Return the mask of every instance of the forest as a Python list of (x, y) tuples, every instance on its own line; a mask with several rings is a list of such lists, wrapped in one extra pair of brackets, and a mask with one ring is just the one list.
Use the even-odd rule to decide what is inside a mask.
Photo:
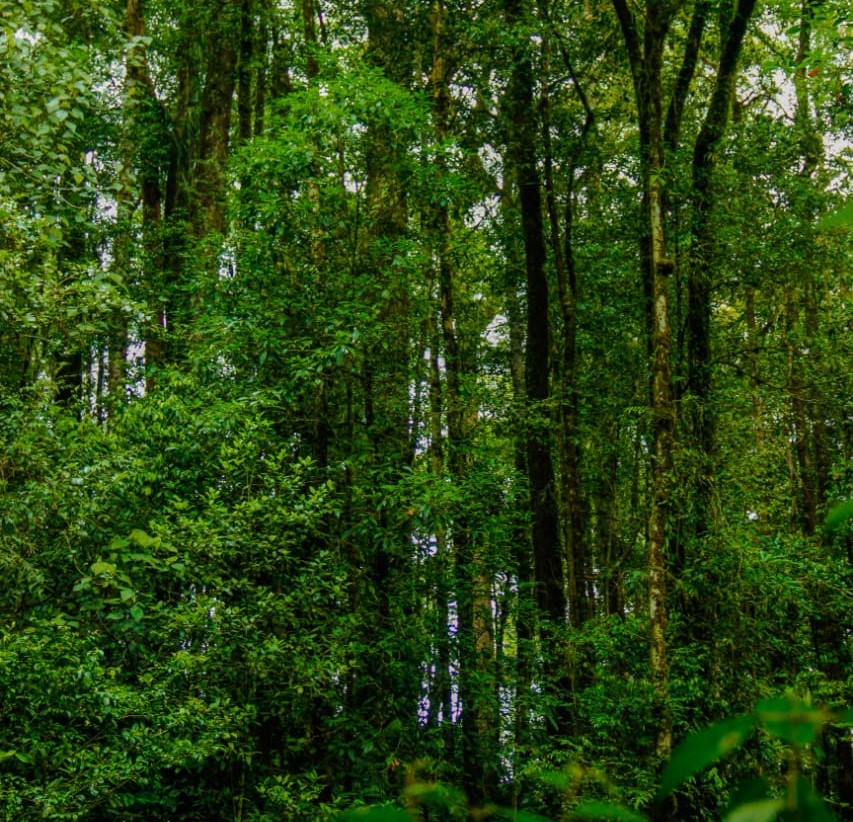
[(735, 822), (853, 819), (853, 155), (853, 8), (841, 0), (0, 0), (0, 651), (0, 813), (4, 819), (121, 822), (716, 820)]

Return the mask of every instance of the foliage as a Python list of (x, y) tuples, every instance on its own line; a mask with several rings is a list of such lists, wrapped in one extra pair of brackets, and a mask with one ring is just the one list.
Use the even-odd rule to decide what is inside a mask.
[[(853, 703), (851, 335), (851, 12), (841, 0), (768, 3), (752, 11), (729, 86), (723, 59), (738, 2), (413, 2), (328, 3), (0, 0), (0, 571), (0, 817), (12, 819), (146, 820), (515, 819), (818, 819), (849, 815), (853, 800), (850, 712), (813, 707)], [(647, 208), (654, 193), (661, 210), (654, 237)]]
[[(835, 818), (809, 780), (803, 776), (804, 754), (817, 739), (826, 724), (853, 725), (852, 709), (830, 711), (814, 707), (802, 699), (790, 695), (765, 699), (758, 703), (752, 713), (726, 719), (695, 732), (677, 747), (663, 769), (656, 798), (659, 806), (678, 788), (702, 771), (726, 758), (743, 745), (754, 729), (759, 727), (771, 738), (777, 738), (789, 747), (787, 772), (774, 784), (763, 778), (749, 780), (734, 788), (722, 818), (726, 822), (771, 822), (776, 819), (793, 820), (800, 819), (831, 820)], [(441, 786), (414, 781), (405, 791), (407, 811), (385, 806), (356, 807), (339, 815), (340, 820), (368, 820), (372, 822), (404, 822), (408, 819), (419, 819), (422, 807), (442, 809), (450, 815), (446, 818), (467, 818), (468, 812), (459, 795)], [(641, 821), (649, 817), (627, 806), (600, 800), (582, 800), (569, 810), (571, 819)], [(525, 822), (546, 821), (539, 815), (488, 806), (470, 811), (479, 819), (509, 819)], [(572, 785), (571, 777), (565, 773), (541, 774), (548, 781), (565, 791)]]

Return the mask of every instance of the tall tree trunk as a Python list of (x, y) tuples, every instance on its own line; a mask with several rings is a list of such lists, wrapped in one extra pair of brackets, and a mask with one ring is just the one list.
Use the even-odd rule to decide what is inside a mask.
[(636, 21), (625, 0), (613, 0), (630, 61), (638, 116), (642, 188), (642, 222), (640, 245), (647, 318), (650, 361), (650, 402), (653, 434), (651, 508), (648, 530), (648, 553), (651, 679), (654, 693), (657, 728), (656, 753), (661, 758), (668, 757), (672, 746), (672, 721), (669, 706), (669, 670), (666, 633), (668, 621), (666, 596), (668, 564), (665, 554), (668, 532), (672, 483), (674, 436), (676, 416), (670, 363), (672, 334), (669, 305), (669, 277), (674, 265), (667, 253), (664, 220), (664, 201), (662, 183), (665, 166), (663, 120), (662, 60), (667, 33), (678, 3), (649, 0), (645, 5), (642, 47)]
[(533, 74), (528, 42), (521, 42), (523, 23), (527, 13), (521, 0), (506, 0), (504, 7), (507, 24), (514, 32), (513, 62), (505, 103), (508, 126), (507, 159), (511, 166), (519, 196), (525, 255), (527, 315), (525, 362), (525, 381), (529, 412), (526, 452), (527, 470), (530, 487), (534, 568), (537, 601), (541, 612), (554, 626), (564, 624), (566, 616), (563, 559), (559, 536), (558, 512), (555, 493), (547, 405), (550, 395), (550, 334), (548, 285), (545, 271), (546, 249), (543, 224), (541, 187), (536, 156), (536, 121), (533, 100)]
[(239, 49), (237, 68), (237, 106), (238, 116), (237, 139), (239, 144), (247, 142), (252, 136), (253, 99), (252, 90), (252, 76), (255, 60), (256, 43), (255, 36), (255, 12), (253, 0), (241, 0), (240, 30)]
[[(518, 590), (515, 615), (517, 646), (516, 652), (513, 739), (514, 746), (513, 773), (518, 775), (530, 741), (529, 719), (532, 708), (532, 686), (535, 670), (536, 603), (534, 593), (534, 580), (530, 532), (523, 524), (514, 532), (514, 557)], [(518, 414), (526, 405), (524, 357), (524, 319), (518, 293), (524, 266), (513, 238), (507, 245), (507, 265), (504, 297), (507, 313), (510, 354), (510, 371), (514, 406)], [(513, 444), (513, 465), (518, 478), (526, 476), (526, 436), (518, 433)], [(501, 191), (501, 208), (505, 218), (510, 219), (510, 195), (508, 183)], [(514, 805), (518, 801), (521, 782), (516, 776), (513, 786)]]
[(198, 155), (196, 159), (194, 219), (196, 237), (204, 237), (210, 230), (222, 234), (225, 229), (226, 168), (229, 154), (232, 106), (237, 80), (237, 70), (240, 42), (240, 8), (221, 0), (213, 14), (214, 24), (207, 34), (204, 70), (204, 85), (201, 94)]
[(715, 425), (711, 400), (711, 308), (712, 274), (715, 261), (715, 231), (712, 220), (715, 205), (713, 183), (718, 146), (727, 130), (739, 59), (748, 23), (755, 8), (756, 0), (740, 0), (732, 18), (723, 32), (721, 50), (714, 89), (708, 109), (694, 147), (692, 170), (692, 250), (688, 274), (687, 346), (687, 386), (691, 401), (691, 434), (700, 462), (694, 482), (692, 507), (694, 514), (691, 530), (695, 537), (703, 537), (710, 527), (713, 485)]
[[(569, 617), (571, 625), (580, 627), (594, 614), (595, 604), (588, 580), (592, 567), (587, 536), (587, 505), (581, 484), (581, 462), (578, 444), (578, 392), (575, 384), (577, 368), (577, 325), (578, 281), (575, 258), (574, 237), (575, 189), (577, 173), (586, 144), (587, 137), (594, 123), (594, 115), (563, 43), (559, 40), (558, 47), (584, 111), (584, 121), (579, 138), (568, 160), (565, 199), (561, 232), (554, 178), (551, 145), (551, 103), (547, 88), (543, 89), (541, 102), (544, 155), (545, 201), (549, 220), (550, 238), (556, 274), (562, 330), (557, 367), (558, 384), (558, 461), (564, 509), (564, 539), (567, 564)], [(550, 36), (543, 38), (544, 70), (549, 70)], [(542, 5), (547, 17), (547, 5), (543, 0)]]
[(513, 42), (510, 74), (503, 105), (507, 126), (506, 166), (504, 174), (514, 182), (519, 204), (524, 252), (526, 296), (525, 399), (525, 456), (530, 506), (534, 593), (539, 617), (539, 638), (545, 687), (553, 696), (554, 712), (552, 718), (557, 739), (566, 739), (572, 732), (574, 714), (571, 703), (571, 674), (563, 664), (562, 629), (567, 620), (566, 573), (552, 458), (550, 392), (550, 378), (552, 367), (549, 288), (546, 272), (546, 244), (543, 214), (542, 183), (538, 170), (537, 142), (538, 128), (534, 98), (534, 77), (530, 37), (525, 33), (530, 11), (524, 0), (504, 0), (504, 14)]

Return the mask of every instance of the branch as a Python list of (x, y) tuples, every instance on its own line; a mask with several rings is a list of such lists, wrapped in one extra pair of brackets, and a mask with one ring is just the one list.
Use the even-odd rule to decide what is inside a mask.
[(728, 119), (728, 111), (736, 77), (737, 64), (742, 48), (747, 25), (756, 5), (756, 0), (739, 0), (736, 11), (725, 37), (720, 59), (716, 82), (711, 101), (695, 145), (693, 162), (694, 176), (694, 184), (699, 183), (698, 188), (704, 191), (709, 181), (706, 179), (713, 163), (712, 158), (712, 150), (724, 134)]
[(638, 84), (642, 73), (643, 57), (635, 19), (627, 4), (627, 0), (613, 0), (613, 5), (621, 26), (624, 40), (628, 54), (631, 69), (635, 84), (635, 88), (639, 88)]
[(664, 137), (667, 148), (670, 152), (674, 152), (677, 148), (684, 109), (690, 86), (694, 76), (705, 25), (710, 6), (709, 0), (697, 0), (691, 19), (681, 66), (667, 111)]

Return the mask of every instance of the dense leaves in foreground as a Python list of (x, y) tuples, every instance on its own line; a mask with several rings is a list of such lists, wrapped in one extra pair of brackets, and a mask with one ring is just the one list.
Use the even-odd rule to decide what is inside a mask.
[(853, 378), (850, 11), (841, 0), (536, 1), (335, 1), (0, 0), (0, 572), (0, 817), (88, 822), (563, 819), (807, 820), (853, 819), (853, 588)]

